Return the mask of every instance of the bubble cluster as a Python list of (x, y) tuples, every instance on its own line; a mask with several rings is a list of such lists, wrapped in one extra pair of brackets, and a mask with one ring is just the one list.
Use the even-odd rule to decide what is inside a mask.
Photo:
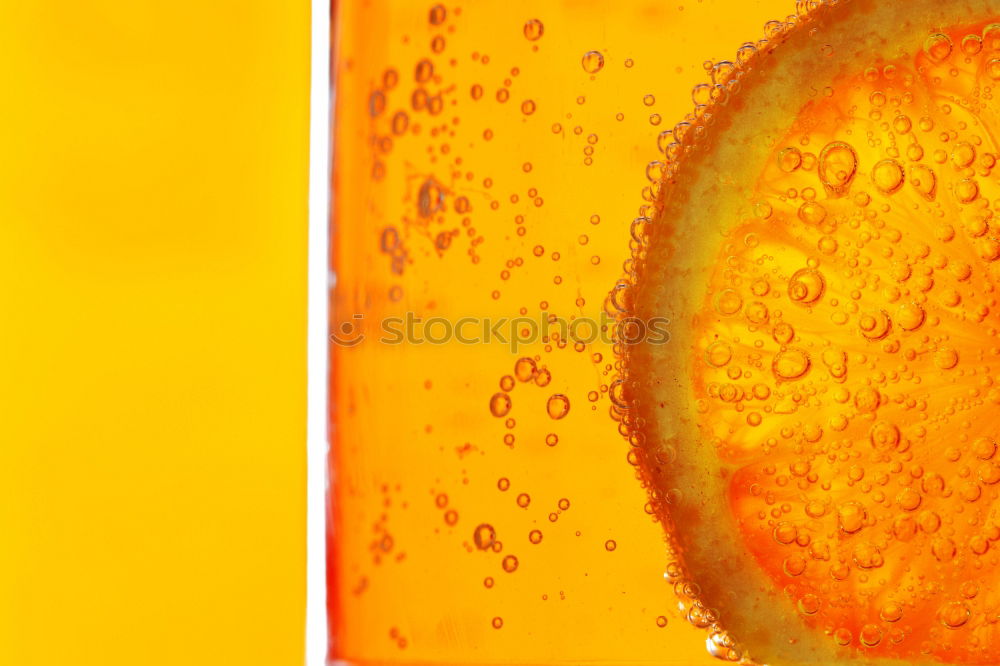
[[(612, 385), (616, 367), (608, 315), (625, 310), (627, 302), (604, 302), (607, 280), (615, 275), (629, 239), (641, 237), (643, 221), (620, 227), (621, 212), (656, 200), (667, 161), (652, 143), (637, 151), (637, 139), (651, 134), (671, 136), (660, 113), (672, 103), (660, 78), (642, 81), (647, 49), (632, 43), (627, 54), (602, 32), (579, 43), (576, 27), (604, 15), (582, 7), (571, 12), (541, 5), (522, 13), (493, 3), (427, 4), (339, 9), (345, 18), (336, 60), (335, 234), (331, 312), (363, 314), (367, 339), (355, 347), (336, 347), (332, 372), (339, 480), (331, 492), (342, 516), (337, 577), (347, 579), (343, 618), (383, 615), (381, 630), (398, 623), (393, 639), (411, 662), (450, 658), (451, 643), (438, 655), (431, 611), (416, 617), (390, 617), (388, 596), (410, 603), (397, 580), (416, 580), (432, 557), (476, 604), (479, 626), (503, 628), (492, 640), (511, 639), (512, 652), (496, 651), (497, 659), (516, 656), (522, 635), (544, 629), (522, 612), (523, 604), (572, 596), (582, 604), (548, 604), (554, 624), (592, 602), (638, 557), (618, 530), (659, 519), (650, 506), (625, 518), (598, 502), (577, 502), (575, 492), (614, 494), (638, 473), (638, 453), (608, 449), (600, 432), (612, 403), (623, 399)], [(465, 318), (516, 321), (528, 341), (465, 344), (442, 334), (435, 343), (428, 334)], [(379, 325), (398, 316), (420, 318), (411, 331), (428, 342), (379, 343)], [(636, 197), (607, 197), (607, 191), (629, 181), (625, 160), (639, 164)], [(377, 45), (349, 28), (356, 15), (384, 28)], [(405, 498), (371, 497), (370, 486), (384, 482)], [(603, 474), (604, 456), (609, 464), (630, 464), (623, 475)], [(605, 568), (605, 582), (583, 576), (595, 563)], [(357, 524), (366, 530), (361, 549), (352, 541)], [(461, 333), (496, 333), (469, 323)], [(544, 589), (562, 576), (569, 590)], [(402, 396), (399, 413), (382, 411)], [(583, 471), (590, 467), (603, 473), (589, 479)], [(632, 80), (628, 95), (618, 88)]]

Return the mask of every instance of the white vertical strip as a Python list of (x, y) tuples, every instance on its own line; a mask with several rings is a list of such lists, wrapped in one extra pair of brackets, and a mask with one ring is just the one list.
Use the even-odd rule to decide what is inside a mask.
[(326, 507), (327, 481), (328, 307), (328, 275), (330, 166), (330, 0), (312, 0), (311, 41), (311, 86), (308, 255), (307, 418), (307, 563), (306, 666), (323, 666), (327, 655), (326, 589)]

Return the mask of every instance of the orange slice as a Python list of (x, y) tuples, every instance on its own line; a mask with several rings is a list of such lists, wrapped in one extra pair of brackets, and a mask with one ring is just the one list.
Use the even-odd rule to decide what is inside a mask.
[(715, 65), (712, 85), (695, 90), (707, 102), (674, 129), (656, 218), (638, 230), (627, 303), (630, 316), (670, 318), (670, 343), (630, 347), (623, 356), (624, 421), (658, 513), (667, 524), (672, 558), (667, 574), (690, 621), (709, 630), (709, 649), (722, 659), (774, 664), (863, 663), (937, 663), (994, 664), (1000, 662), (1000, 233), (1000, 24), (1000, 2), (920, 0), (901, 2), (858, 0), (820, 5), (791, 23), (771, 23), (768, 42), (743, 46), (737, 62)]

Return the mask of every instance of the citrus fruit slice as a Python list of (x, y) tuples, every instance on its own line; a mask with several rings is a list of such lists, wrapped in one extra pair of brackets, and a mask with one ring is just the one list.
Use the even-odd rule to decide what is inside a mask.
[(673, 130), (656, 216), (637, 230), (625, 304), (629, 316), (670, 318), (671, 342), (631, 346), (623, 354), (624, 425), (639, 453), (641, 473), (668, 531), (672, 560), (666, 572), (690, 621), (709, 629), (709, 649), (724, 659), (777, 665), (831, 663), (1000, 663), (1000, 343), (1000, 183), (997, 179), (1000, 129), (1000, 1), (854, 1), (813, 4), (794, 21), (768, 23), (767, 41), (743, 45), (735, 62), (715, 63), (712, 84), (695, 88), (697, 110)]

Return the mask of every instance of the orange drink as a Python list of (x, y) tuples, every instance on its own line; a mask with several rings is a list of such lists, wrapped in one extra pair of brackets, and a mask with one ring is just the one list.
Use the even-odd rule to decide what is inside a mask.
[(687, 3), (341, 3), (335, 15), (335, 156), (333, 180), (330, 595), (331, 657), (359, 663), (832, 663), (995, 663), (1000, 658), (998, 577), (1000, 476), (995, 285), (1000, 238), (996, 232), (997, 86), (1000, 70), (1000, 4), (993, 2), (704, 2)]

